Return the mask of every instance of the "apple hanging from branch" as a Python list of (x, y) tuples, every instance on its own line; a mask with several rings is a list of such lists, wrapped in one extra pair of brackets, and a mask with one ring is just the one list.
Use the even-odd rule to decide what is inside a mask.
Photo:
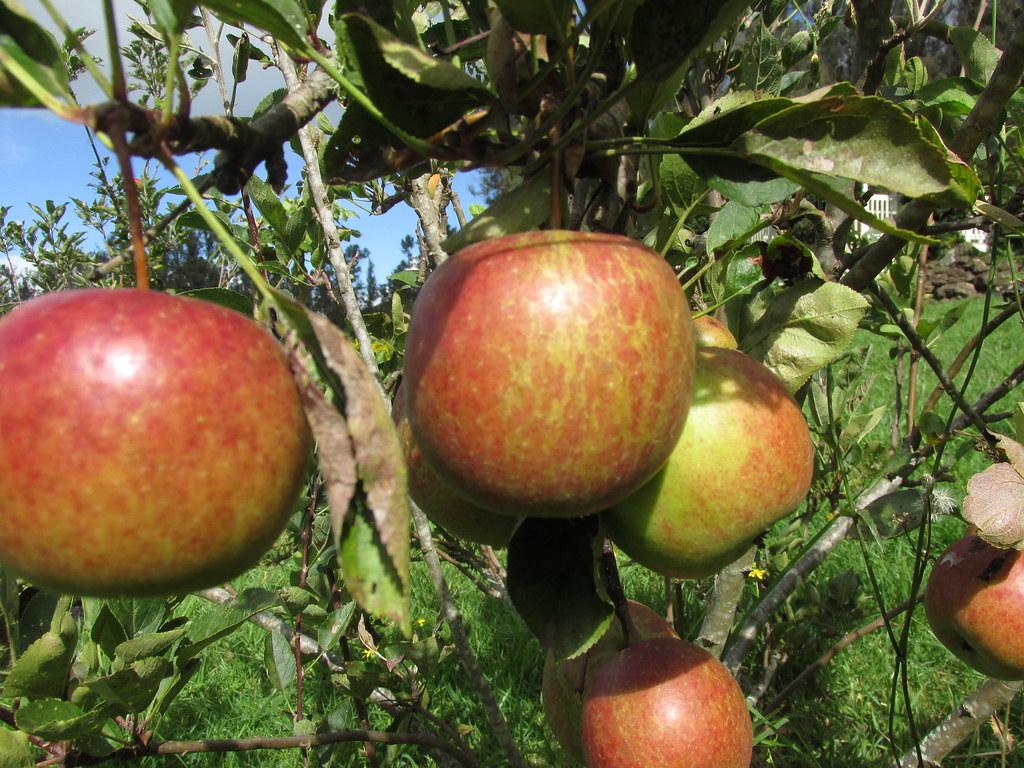
[(15, 573), (54, 590), (80, 594), (145, 596), (186, 592), (224, 582), (256, 563), (285, 527), (306, 474), (311, 438), (285, 355), (271, 335), (242, 314), (208, 302), (149, 291), (88, 289), (49, 294), (20, 305), (0, 322), (0, 558)]
[(448, 259), (432, 274), (416, 300), (407, 338), (404, 387), (411, 430), (429, 465), (449, 487), (479, 506), (504, 515), (569, 517), (594, 513), (626, 497), (660, 469), (676, 444), (690, 403), (694, 347), (686, 299), (670, 266), (657, 253), (621, 236), (563, 231), (539, 231), (507, 236), (469, 246)]
[(737, 682), (721, 663), (703, 649), (677, 638), (658, 637), (640, 641), (596, 664), (587, 675), (581, 722), (582, 747), (588, 768), (749, 768), (752, 754), (753, 732), (745, 698)]
[(630, 557), (657, 572), (681, 578), (710, 576), (738, 557), (760, 533), (801, 504), (810, 486), (813, 469), (813, 449), (808, 428), (800, 409), (778, 379), (765, 366), (736, 350), (708, 347), (697, 350), (694, 394), (685, 428), (665, 467), (652, 480), (603, 515), (610, 536)]

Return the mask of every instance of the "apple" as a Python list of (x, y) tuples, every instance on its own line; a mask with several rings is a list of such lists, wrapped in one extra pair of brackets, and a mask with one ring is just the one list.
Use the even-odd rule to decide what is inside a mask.
[[(547, 721), (556, 738), (569, 755), (582, 762), (584, 758), (580, 730), (582, 698), (587, 670), (603, 659), (622, 649), (626, 644), (619, 621), (614, 618), (607, 631), (588, 651), (575, 658), (560, 661), (549, 651), (545, 661), (542, 680), (542, 701)], [(678, 637), (672, 625), (656, 612), (645, 605), (629, 599), (628, 604), (630, 615), (638, 636), (633, 641), (655, 637)]]
[(610, 537), (626, 554), (654, 571), (680, 578), (696, 578), (711, 575), (740, 556), (759, 534), (799, 505), (809, 489), (813, 468), (813, 448), (807, 424), (797, 404), (767, 367), (736, 350), (708, 348), (698, 350), (693, 399), (685, 429), (666, 466), (651, 481), (603, 515)]
[(748, 768), (752, 755), (752, 725), (743, 693), (733, 677), (720, 662), (703, 649), (679, 639), (660, 637), (641, 641), (597, 663), (588, 674), (582, 707), (581, 734), (587, 768)]
[(710, 315), (703, 315), (693, 318), (694, 335), (697, 348), (712, 347), (717, 347), (729, 349), (738, 349), (737, 340), (725, 324)]
[(975, 535), (968, 535), (951, 545), (934, 565), (926, 588), (924, 600), (927, 619), (936, 638), (966, 664), (987, 676), (1007, 680), (1024, 680), (1024, 558), (1019, 550), (997, 548)]
[(658, 254), (639, 243), (617, 235), (563, 231), (542, 231), (511, 235), (472, 245), (450, 257), (434, 271), (417, 297), (407, 337), (404, 380), (410, 426), (428, 464), (457, 493), (485, 509), (512, 516), (570, 517), (590, 514), (607, 507), (634, 491), (663, 465), (680, 435), (690, 401), (694, 346), (686, 299), (670, 266)]
[(445, 485), (425, 462), (422, 453), (413, 436), (405, 413), (404, 396), (404, 386), (400, 386), (393, 401), (392, 414), (402, 446), (408, 470), (408, 491), (411, 498), (433, 522), (458, 537), (469, 541), (496, 547), (507, 546), (519, 520), (487, 511), (461, 497)]
[(208, 302), (149, 291), (87, 289), (43, 295), (12, 310), (0, 323), (0, 561), (21, 577), (57, 591), (96, 596), (141, 596), (180, 593), (224, 582), (256, 563), (284, 528), (306, 475), (311, 438), (285, 354), (271, 335), (242, 314)]

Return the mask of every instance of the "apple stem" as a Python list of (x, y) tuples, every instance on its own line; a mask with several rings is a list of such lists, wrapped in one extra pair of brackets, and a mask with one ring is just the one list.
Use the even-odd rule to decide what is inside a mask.
[(128, 147), (122, 118), (118, 112), (109, 124), (109, 135), (112, 141), (120, 168), (132, 245), (137, 289), (144, 290), (149, 289), (148, 262), (145, 251), (145, 239), (142, 223), (142, 215), (137, 185), (133, 173), (130, 151)]
[(622, 628), (626, 648), (632, 645), (639, 637), (629, 612), (627, 599), (620, 578), (615, 557), (614, 546), (610, 540), (605, 539), (600, 560), (600, 569), (603, 581), (608, 594), (612, 599), (616, 616)]

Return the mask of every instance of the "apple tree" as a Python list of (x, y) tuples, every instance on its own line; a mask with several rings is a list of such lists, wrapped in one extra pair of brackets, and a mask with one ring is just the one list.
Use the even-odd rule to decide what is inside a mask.
[[(1021, 382), (1021, 239), (1024, 234), (1024, 9), (1019, 2), (670, 2), (666, 0), (445, 0), (430, 3), (299, 0), (140, 0), (133, 16), (106, 0), (101, 31), (72, 28), (52, 1), (35, 14), (15, 0), (0, 0), (0, 107), (47, 110), (86, 129), (96, 158), (92, 199), (49, 202), (23, 223), (1, 206), (0, 325), (0, 635), (5, 673), (0, 701), (0, 764), (82, 765), (190, 754), (282, 750), (304, 765), (491, 765), (686, 766), (939, 764), (993, 717), (1001, 749), (1014, 742), (998, 712), (1015, 698), (1024, 676), (1017, 549), (1024, 540), (1024, 411), (1011, 395)], [(219, 648), (259, 626), (262, 672), (287, 702), (289, 732), (181, 733), (174, 713)], [(800, 693), (847, 646), (882, 633), (887, 679), (870, 716), (876, 732), (852, 754), (821, 725)], [(277, 363), (248, 371), (232, 338), (193, 342), (194, 353), (146, 369), (124, 390), (61, 374), (82, 347), (121, 375), (115, 351), (133, 337), (166, 356), (211, 307), (274, 345)], [(476, 650), (460, 606), (462, 585), (484, 593), (536, 653), (531, 709), (547, 721), (518, 720), (492, 683), (496, 662)], [(275, 545), (264, 534), (195, 577), (170, 570), (234, 535), (221, 517), (182, 534), (188, 506), (155, 477), (170, 472), (203, 512), (238, 491), (274, 496)], [(404, 205), (416, 214), (401, 267), (379, 285), (356, 241), (355, 205), (378, 215)], [(163, 288), (186, 316), (158, 326), (145, 311), (96, 310), (60, 325), (38, 295), (92, 286), (103, 299)], [(923, 706), (921, 648), (937, 649), (920, 616), (951, 651), (990, 679)], [(157, 424), (139, 444), (92, 441), (85, 417), (50, 418), (72, 391), (130, 433), (144, 416)], [(937, 274), (963, 252), (963, 232), (983, 248), (970, 258), (973, 302), (941, 303)], [(453, 180), (471, 172), (488, 191), (486, 206), (464, 207)], [(952, 351), (941, 343), (979, 305), (978, 326)], [(986, 354), (986, 341), (1017, 328), (1009, 360)], [(257, 72), (276, 76), (243, 110), (240, 95)], [(304, 413), (287, 439), (268, 435), (298, 402)], [(199, 411), (213, 427), (162, 445)], [(628, 599), (639, 584), (655, 585), (656, 608)], [(829, 571), (844, 549), (858, 553), (859, 570)], [(217, 438), (185, 462), (172, 458), (209, 433)], [(213, 92), (221, 110), (201, 115), (193, 104)], [(138, 591), (118, 565), (156, 580)], [(266, 381), (285, 370), (293, 384), (283, 395)], [(218, 364), (227, 386), (199, 388)], [(145, 515), (148, 493), (161, 495), (160, 515)], [(175, 391), (204, 392), (174, 411)], [(218, 583), (260, 560), (235, 587)], [(444, 665), (456, 657), (461, 699)], [(972, 536), (939, 557), (970, 523)], [(102, 557), (88, 543), (107, 530)], [(308, 423), (316, 460), (305, 465)], [(285, 465), (260, 462), (266, 445)], [(92, 254), (83, 227), (105, 244)]]

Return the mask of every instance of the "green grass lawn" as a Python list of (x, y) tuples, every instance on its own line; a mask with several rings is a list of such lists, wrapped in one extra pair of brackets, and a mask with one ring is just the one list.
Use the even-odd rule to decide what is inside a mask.
[[(759, 720), (755, 765), (868, 767), (887, 764), (888, 701), (894, 662), (894, 651), (884, 629), (859, 640), (796, 690), (769, 721)], [(869, 567), (873, 572), (887, 607), (906, 598), (913, 565), (916, 534), (882, 541), (845, 541), (788, 602), (745, 671), (750, 682), (764, 675), (765, 654), (778, 653), (781, 660), (761, 704), (765, 702), (847, 632), (873, 620), (880, 612), (869, 585)], [(291, 734), (296, 692), (273, 687), (264, 664), (266, 632), (248, 624), (204, 654), (203, 665), (158, 727), (158, 739), (180, 739)], [(500, 601), (485, 596), (454, 568), (445, 571), (470, 633), (470, 640), (517, 742), (531, 765), (559, 767), (571, 764), (548, 731), (539, 699), (543, 651), (518, 617)], [(886, 415), (863, 439), (850, 460), (851, 491), (879, 473), (887, 458), (894, 388), (889, 340), (861, 331), (855, 343), (856, 375), (849, 388), (856, 393), (846, 417), (886, 406)], [(909, 685), (918, 731), (926, 732), (983, 679), (957, 661), (931, 637), (920, 608), (914, 613), (909, 648)], [(504, 763), (472, 684), (452, 654), (426, 682), (430, 709), (465, 735), (486, 768)], [(971, 399), (994, 385), (1024, 357), (1024, 332), (1018, 319), (1010, 319), (985, 345), (967, 395)], [(358, 727), (351, 704), (318, 664), (307, 667), (305, 708), (314, 721), (332, 714), (334, 727)], [(770, 580), (800, 544), (828, 522), (825, 509), (779, 525), (768, 539)], [(297, 751), (153, 759), (147, 765), (301, 766)], [(1024, 752), (999, 756), (1000, 744), (988, 726), (948, 764), (971, 766), (1024, 766)], [(666, 606), (663, 579), (624, 560), (621, 571), (628, 595), (661, 610)], [(933, 346), (945, 363), (981, 325), (982, 302), (970, 300), (961, 318)], [(967, 477), (985, 465), (985, 458), (964, 441), (946, 452), (949, 460), (962, 453), (949, 482), (940, 484), (959, 504)], [(433, 626), (438, 616), (438, 603), (421, 562), (413, 566), (413, 612)], [(692, 636), (702, 614), (710, 581), (684, 584), (684, 614), (678, 624)], [(932, 535), (935, 550), (959, 536), (965, 526), (956, 515), (936, 519)], [(285, 570), (267, 567), (247, 574), (243, 585), (286, 586)], [(420, 750), (402, 747), (393, 749), (394, 765), (420, 766), (436, 764)], [(908, 720), (899, 696), (892, 724), (900, 754), (909, 744)], [(358, 745), (336, 749), (331, 765), (365, 765), (365, 759)], [(1024, 738), (1019, 701), (1003, 721), (1015, 738)], [(931, 391), (936, 378), (923, 367), (918, 384), (922, 399)], [(208, 609), (208, 604), (194, 597), (181, 608), (191, 615)], [(745, 606), (756, 599), (759, 585), (752, 580), (746, 586)], [(387, 728), (389, 717), (373, 709), (370, 724)], [(930, 304), (928, 317), (951, 310), (954, 304)], [(949, 399), (941, 400), (937, 413), (947, 415)], [(450, 642), (446, 626), (437, 631), (444, 644)], [(1005, 422), (995, 429), (1011, 431)]]

